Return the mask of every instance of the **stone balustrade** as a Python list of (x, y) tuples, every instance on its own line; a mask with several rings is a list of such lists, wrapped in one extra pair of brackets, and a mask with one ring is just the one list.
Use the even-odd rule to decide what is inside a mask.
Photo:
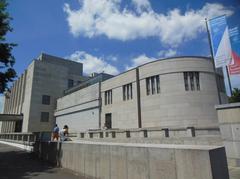
[(78, 133), (77, 135), (79, 139), (83, 139), (98, 138), (96, 139), (105, 138), (114, 138), (118, 139), (129, 138), (158, 138), (179, 137), (186, 137), (207, 136), (220, 135), (220, 131), (219, 128), (202, 128), (188, 127), (186, 128), (151, 128), (131, 129), (125, 129), (127, 130), (122, 129), (118, 129), (98, 130), (91, 130), (83, 132)]
[(15, 143), (19, 143), (27, 145), (31, 145), (36, 141), (37, 137), (37, 135), (33, 133), (0, 133), (0, 140), (3, 141), (7, 141)]

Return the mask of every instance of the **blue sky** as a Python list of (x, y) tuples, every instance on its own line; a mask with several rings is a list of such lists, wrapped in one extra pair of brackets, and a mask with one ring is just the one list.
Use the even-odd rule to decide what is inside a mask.
[[(34, 58), (37, 58), (41, 52), (67, 58), (84, 63), (84, 72), (87, 74), (95, 71), (116, 74), (143, 63), (166, 57), (188, 55), (207, 56), (210, 54), (204, 21), (205, 17), (209, 18), (225, 14), (227, 14), (227, 19), (230, 27), (240, 26), (239, 22), (240, 16), (240, 2), (236, 0), (199, 1), (185, 0), (109, 0), (41, 0), (36, 1), (30, 0), (9, 0), (9, 5), (8, 10), (13, 19), (10, 23), (14, 30), (6, 36), (8, 41), (19, 44), (14, 48), (13, 53), (16, 59), (15, 69), (19, 75), (24, 71)], [(233, 79), (235, 87), (240, 87), (239, 75)]]

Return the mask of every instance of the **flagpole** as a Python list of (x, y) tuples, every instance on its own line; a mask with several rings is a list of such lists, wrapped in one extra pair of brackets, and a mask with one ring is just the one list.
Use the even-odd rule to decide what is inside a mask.
[(228, 82), (230, 90), (230, 94), (232, 97), (233, 92), (232, 94), (232, 88), (230, 78), (228, 67), (226, 65), (226, 71), (228, 79)]
[(215, 78), (217, 89), (219, 104), (222, 104), (220, 93), (219, 89), (219, 85), (217, 81), (217, 75), (216, 71), (214, 58), (213, 51), (211, 43), (210, 34), (207, 21), (208, 21), (206, 17), (205, 19), (206, 27), (207, 31), (209, 44), (211, 56), (212, 60), (213, 68), (215, 76)]

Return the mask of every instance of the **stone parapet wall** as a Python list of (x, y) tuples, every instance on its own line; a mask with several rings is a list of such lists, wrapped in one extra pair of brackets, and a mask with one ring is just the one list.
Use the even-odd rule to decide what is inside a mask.
[(99, 178), (98, 179), (121, 179), (128, 178), (135, 179), (143, 178), (152, 179), (156, 178), (169, 179), (228, 179), (229, 177), (227, 166), (226, 156), (224, 147), (210, 146), (175, 145), (146, 144), (118, 143), (90, 142), (66, 142), (62, 143), (52, 142), (43, 142), (38, 146), (38, 156), (43, 159), (79, 173), (79, 177), (91, 179)]
[(226, 148), (227, 158), (228, 156), (228, 162), (230, 166), (240, 166), (240, 103), (234, 103), (230, 104), (220, 105), (216, 106), (216, 107), (218, 115), (218, 118), (220, 126), (220, 130), (223, 141)]

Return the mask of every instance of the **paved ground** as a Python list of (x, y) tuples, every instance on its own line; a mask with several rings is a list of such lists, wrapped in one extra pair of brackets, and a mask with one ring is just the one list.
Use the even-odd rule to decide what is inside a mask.
[(19, 149), (8, 145), (2, 144), (0, 144), (0, 179), (54, 179), (76, 179), (80, 177), (75, 174), (71, 172), (60, 168), (56, 168), (46, 163), (41, 162), (34, 157), (34, 156)]

